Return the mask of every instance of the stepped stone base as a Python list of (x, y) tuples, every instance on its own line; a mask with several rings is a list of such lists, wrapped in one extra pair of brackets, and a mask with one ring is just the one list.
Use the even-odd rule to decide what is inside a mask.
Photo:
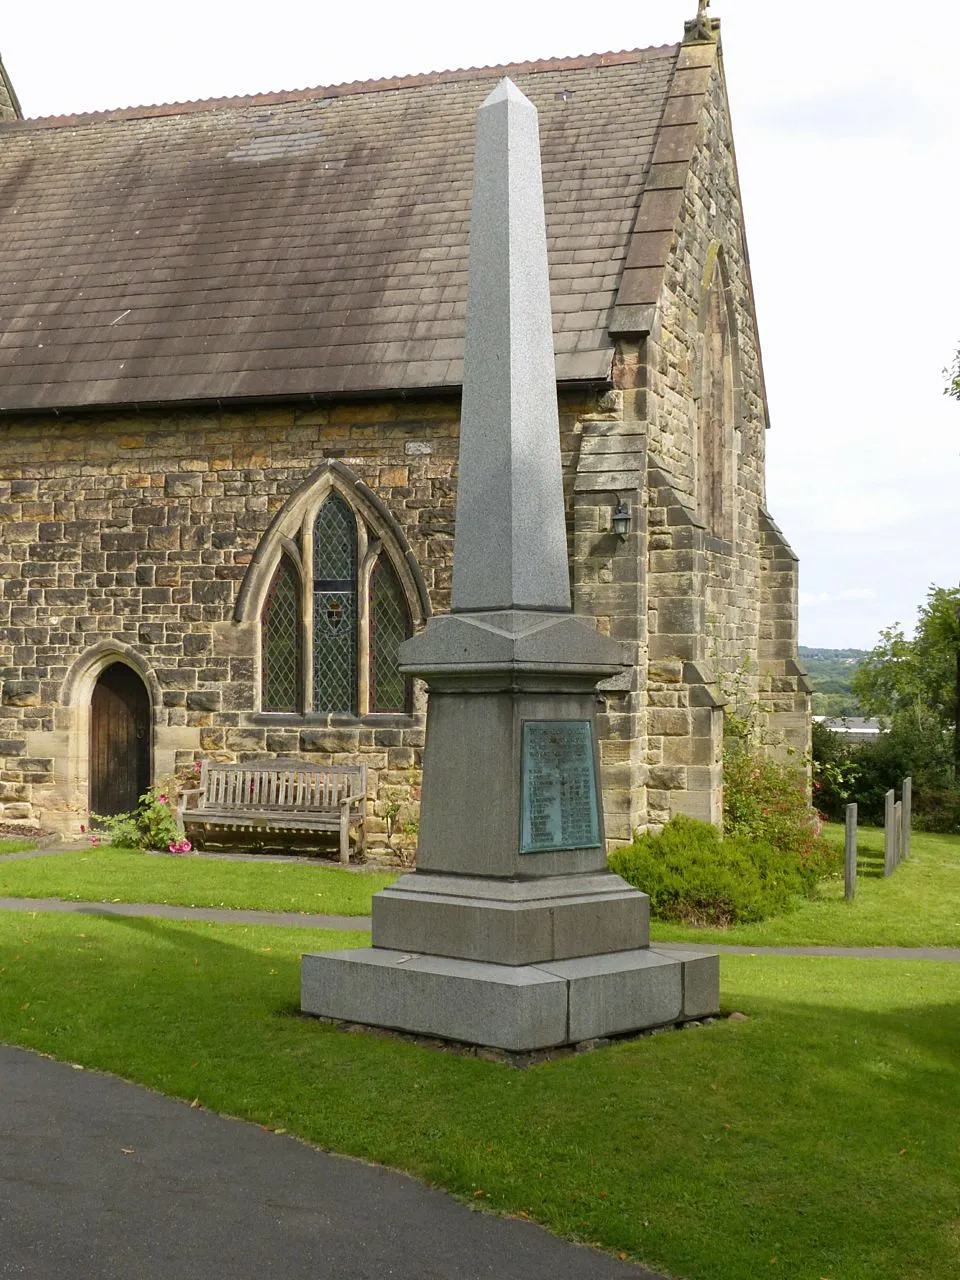
[(650, 947), (529, 965), (494, 964), (376, 947), (302, 956), (301, 1008), (315, 1015), (520, 1052), (542, 1049), (709, 1016), (719, 1012), (719, 956), (691, 951), (660, 952)]
[(600, 953), (634, 950), (649, 942), (649, 898), (609, 871), (572, 875), (509, 880), (496, 878), (416, 872), (404, 876), (374, 896), (372, 903), (372, 935), (377, 948), (434, 954), (501, 965), (527, 965)]

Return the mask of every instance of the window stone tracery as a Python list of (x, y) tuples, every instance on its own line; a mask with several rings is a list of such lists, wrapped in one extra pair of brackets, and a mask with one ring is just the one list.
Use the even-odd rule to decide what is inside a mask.
[(261, 711), (360, 717), (372, 713), (410, 713), (412, 682), (399, 671), (399, 646), (413, 631), (413, 614), (405, 588), (382, 530), (372, 528), (368, 518), (339, 487), (328, 485), (298, 512), (301, 526), (295, 540), (280, 535), (274, 568), (259, 609), (261, 680)]

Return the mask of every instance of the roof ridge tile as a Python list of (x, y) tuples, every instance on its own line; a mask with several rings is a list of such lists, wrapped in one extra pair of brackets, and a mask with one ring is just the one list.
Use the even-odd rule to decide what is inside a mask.
[(324, 98), (420, 87), (471, 78), (488, 78), (509, 73), (532, 74), (605, 67), (643, 61), (649, 55), (675, 55), (679, 47), (676, 43), (634, 49), (429, 72), (405, 76), (387, 77), (322, 86), (193, 100), (182, 102), (148, 104), (53, 116), (34, 117), (2, 123), (3, 128), (71, 127), (81, 124), (93, 124), (195, 113), (225, 108), (278, 105), (289, 102), (312, 101)]

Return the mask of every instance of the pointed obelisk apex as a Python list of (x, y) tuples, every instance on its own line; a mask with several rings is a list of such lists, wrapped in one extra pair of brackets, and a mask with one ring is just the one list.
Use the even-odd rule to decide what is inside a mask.
[(477, 117), (475, 175), (471, 218), (469, 282), (452, 599), (454, 612), (497, 609), (567, 610), (571, 608), (562, 480), (555, 370), (537, 115), (535, 107), (509, 79), (504, 79), (482, 104)]

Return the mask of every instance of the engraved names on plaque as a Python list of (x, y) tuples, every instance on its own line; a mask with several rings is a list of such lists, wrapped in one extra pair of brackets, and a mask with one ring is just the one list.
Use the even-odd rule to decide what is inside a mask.
[(599, 847), (600, 843), (598, 796), (593, 739), (590, 722), (586, 720), (524, 720), (522, 725), (520, 854), (529, 854), (548, 851)]

